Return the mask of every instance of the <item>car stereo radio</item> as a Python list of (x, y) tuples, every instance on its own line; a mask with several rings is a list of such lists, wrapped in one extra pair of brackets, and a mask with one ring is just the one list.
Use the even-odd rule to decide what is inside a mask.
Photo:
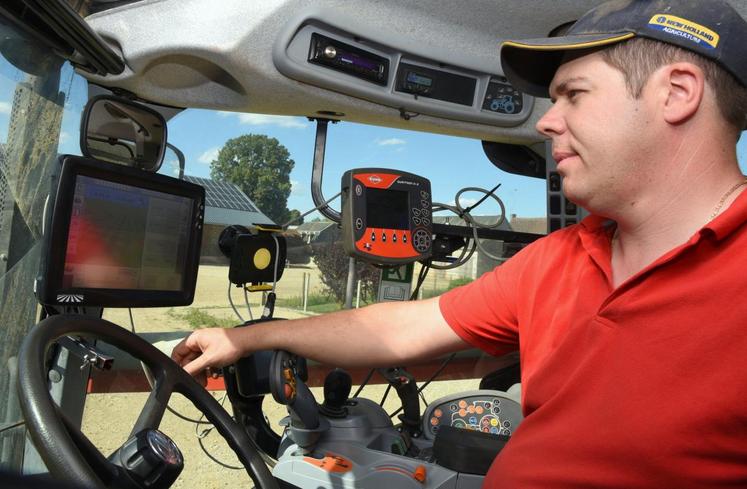
[(384, 86), (388, 83), (389, 60), (385, 58), (314, 32), (311, 37), (311, 44), (308, 59), (310, 63), (317, 64)]
[(344, 248), (348, 254), (362, 260), (379, 264), (392, 265), (412, 262), (430, 257), (432, 246), (432, 203), (430, 182), (425, 178), (409, 173), (389, 169), (364, 168), (347, 171), (342, 178), (342, 227)]

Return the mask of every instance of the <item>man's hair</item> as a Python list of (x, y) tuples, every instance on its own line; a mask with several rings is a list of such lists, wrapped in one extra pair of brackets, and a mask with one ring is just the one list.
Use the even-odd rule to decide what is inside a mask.
[(601, 51), (604, 60), (610, 65), (623, 73), (629, 93), (635, 98), (639, 98), (646, 83), (653, 72), (662, 66), (677, 62), (692, 62), (704, 72), (705, 79), (715, 94), (717, 104), (724, 119), (737, 130), (737, 137), (745, 129), (747, 118), (747, 89), (738, 82), (734, 76), (714, 62), (698, 54), (673, 45), (644, 38), (636, 38), (614, 45)]

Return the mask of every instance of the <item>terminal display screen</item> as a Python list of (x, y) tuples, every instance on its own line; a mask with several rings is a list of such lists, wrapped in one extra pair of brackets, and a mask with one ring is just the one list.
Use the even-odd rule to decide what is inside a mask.
[(409, 229), (409, 212), (408, 193), (402, 191), (372, 188), (368, 188), (367, 192), (366, 221), (369, 228), (381, 228), (403, 230)]
[(76, 178), (63, 270), (62, 288), (124, 289), (178, 291), (184, 287), (184, 274), (193, 215), (193, 200), (185, 196), (175, 195), (78, 174)]
[(205, 205), (205, 189), (199, 185), (166, 176), (96, 160), (67, 155), (60, 156), (60, 172), (53, 177), (44, 235), (44, 245), (35, 292), (41, 304), (106, 307), (158, 307), (188, 305), (193, 301), (199, 264)]

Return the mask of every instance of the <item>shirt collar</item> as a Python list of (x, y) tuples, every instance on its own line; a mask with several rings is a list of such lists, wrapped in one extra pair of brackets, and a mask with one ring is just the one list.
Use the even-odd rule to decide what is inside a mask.
[(717, 240), (721, 240), (728, 236), (747, 221), (747, 191), (742, 191), (730, 206), (712, 220), (706, 224), (701, 232), (706, 229), (712, 230)]

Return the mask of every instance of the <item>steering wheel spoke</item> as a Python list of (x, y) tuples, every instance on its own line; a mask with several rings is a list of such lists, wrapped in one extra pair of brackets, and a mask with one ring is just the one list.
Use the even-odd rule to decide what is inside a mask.
[(165, 382), (162, 375), (156, 382), (130, 434), (131, 437), (146, 429), (156, 429), (159, 427), (167, 406), (173, 392), (173, 384), (169, 382)]

